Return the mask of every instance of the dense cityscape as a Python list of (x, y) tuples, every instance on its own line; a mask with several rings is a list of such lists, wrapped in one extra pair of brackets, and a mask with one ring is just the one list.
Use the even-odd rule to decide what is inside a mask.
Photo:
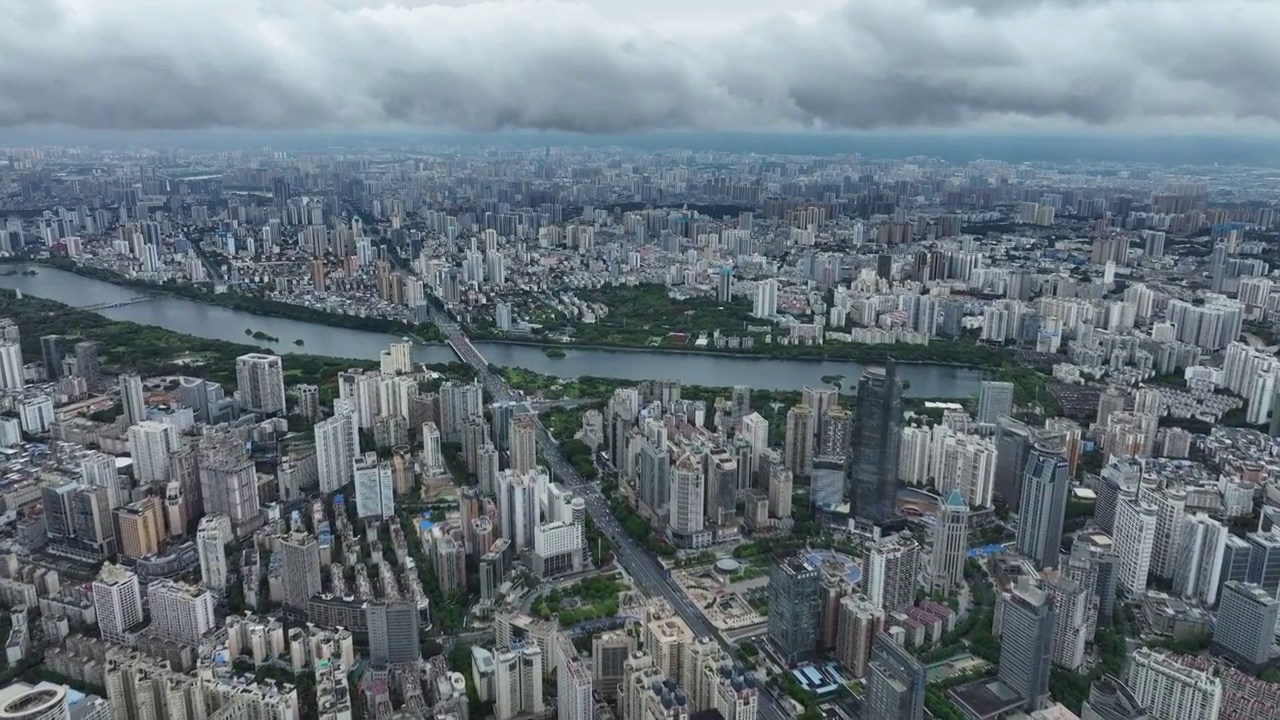
[(0, 636), (0, 716), (86, 720), (311, 719), (568, 720), (1280, 720), (1280, 425), (1280, 192), (1274, 169), (1100, 162), (1037, 162), (500, 143), (221, 150), (63, 145), (0, 148)]

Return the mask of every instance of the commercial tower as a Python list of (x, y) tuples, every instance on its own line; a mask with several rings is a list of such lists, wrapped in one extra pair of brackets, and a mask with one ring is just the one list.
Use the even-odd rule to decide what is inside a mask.
[(245, 409), (266, 414), (284, 413), (286, 409), (286, 400), (282, 362), (279, 356), (256, 353), (250, 353), (236, 358), (237, 386), (240, 394), (241, 404)]
[(311, 597), (321, 591), (320, 557), (318, 544), (315, 537), (304, 533), (294, 533), (277, 537), (278, 547), (283, 559), (281, 580), (283, 588), (283, 604), (294, 608), (305, 609)]
[(768, 639), (777, 655), (790, 666), (813, 660), (817, 653), (818, 639), (818, 624), (821, 602), (819, 594), (821, 585), (818, 569), (799, 552), (775, 558), (771, 565), (768, 589), (769, 600)]
[(1256, 672), (1270, 661), (1275, 629), (1280, 612), (1280, 602), (1256, 584), (1229, 581), (1223, 585), (1217, 619), (1214, 629), (1211, 650), (1226, 657), (1249, 672)]
[(878, 526), (896, 516), (896, 499), (899, 457), (902, 429), (902, 409), (901, 386), (897, 376), (895, 363), (889, 361), (884, 368), (867, 369), (860, 380), (854, 409), (855, 423), (851, 449), (852, 461), (850, 467), (855, 516), (861, 520)]
[(866, 696), (864, 717), (880, 720), (923, 720), (926, 678), (925, 669), (912, 654), (884, 633), (875, 637), (868, 667)]
[(354, 478), (355, 498), (358, 517), (386, 519), (394, 514), (394, 502), (392, 468), (389, 462), (379, 460), (376, 453), (371, 452), (354, 461)]
[(1043, 439), (1036, 443), (1027, 461), (1021, 492), (1019, 522), (1015, 545), (1018, 552), (1028, 557), (1041, 569), (1057, 566), (1062, 538), (1063, 523), (1070, 492), (1070, 481), (1067, 461), (1062, 452), (1061, 444), (1049, 439)]
[(419, 616), (416, 603), (409, 601), (368, 602), (366, 611), (370, 648), (370, 660), (375, 667), (383, 667), (387, 665), (414, 663), (421, 659), (419, 631)]
[(999, 665), (999, 677), (1002, 683), (1018, 694), (1024, 701), (1023, 707), (1030, 712), (1041, 708), (1048, 695), (1049, 673), (1054, 631), (1053, 602), (1050, 595), (1024, 577), (1000, 598), (1001, 646)]
[(983, 381), (980, 385), (979, 403), (977, 417), (977, 421), (982, 424), (995, 424), (998, 417), (1012, 415), (1014, 395), (1014, 386), (1011, 382), (989, 381)]
[(941, 505), (934, 531), (931, 584), (934, 591), (947, 594), (962, 583), (964, 576), (964, 569), (968, 548), (968, 525), (969, 509), (968, 504), (957, 489), (952, 489)]
[(132, 426), (146, 419), (146, 413), (143, 383), (141, 377), (135, 374), (124, 374), (119, 377), (121, 400), (125, 418), (128, 425)]

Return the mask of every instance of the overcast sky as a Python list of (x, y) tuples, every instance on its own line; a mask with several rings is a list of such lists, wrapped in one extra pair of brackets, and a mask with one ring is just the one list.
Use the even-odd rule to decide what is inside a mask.
[(374, 0), (0, 0), (0, 126), (61, 125), (93, 129), (306, 128), (362, 129), (394, 124), (466, 130), (517, 128), (596, 132), (669, 129), (746, 130), (840, 129), (911, 130), (936, 128), (1178, 130), (1273, 132), (1280, 127), (1280, 0), (566, 0), (401, 0), (389, 4)]

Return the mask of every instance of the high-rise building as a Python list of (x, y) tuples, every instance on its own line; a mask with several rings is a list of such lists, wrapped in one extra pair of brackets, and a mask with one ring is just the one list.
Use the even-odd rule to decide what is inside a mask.
[(282, 361), (279, 356), (257, 353), (250, 353), (238, 357), (236, 361), (236, 378), (242, 407), (252, 411), (267, 414), (286, 413), (286, 399)]
[(394, 515), (393, 473), (390, 462), (380, 461), (376, 453), (370, 452), (355, 460), (353, 469), (355, 496), (358, 518), (376, 518), (385, 519)]
[(116, 525), (118, 529), (120, 554), (133, 560), (157, 554), (164, 534), (164, 524), (161, 503), (157, 497), (151, 496), (114, 510)]
[(811, 431), (816, 438), (822, 435), (822, 424), (828, 411), (832, 408), (837, 406), (838, 397), (836, 387), (825, 385), (816, 387), (807, 385), (802, 388), (802, 404), (806, 405), (811, 411), (812, 424)]
[(1121, 501), (1116, 510), (1114, 541), (1118, 561), (1116, 585), (1131, 601), (1140, 598), (1145, 592), (1149, 573), (1157, 519), (1155, 509), (1134, 499)]
[(306, 608), (310, 598), (321, 591), (321, 580), (319, 547), (315, 537), (305, 533), (295, 532), (277, 537), (279, 551), (283, 559), (281, 579), (283, 590), (283, 604), (295, 608)]
[(802, 404), (789, 409), (786, 418), (786, 429), (784, 451), (784, 462), (794, 476), (804, 478), (812, 476), (815, 441), (816, 419), (811, 408)]
[(140, 624), (143, 618), (141, 592), (137, 576), (126, 568), (108, 562), (101, 569), (93, 584), (94, 607), (102, 637), (108, 639), (121, 639), (125, 632)]
[(871, 546), (868, 552), (864, 570), (864, 592), (873, 603), (881, 607), (888, 613), (905, 611), (914, 606), (920, 560), (920, 549), (918, 543), (906, 533), (883, 539)]
[(494, 712), (497, 720), (510, 720), (518, 715), (539, 714), (545, 711), (543, 696), (543, 653), (535, 642), (501, 649), (495, 653), (494, 689), (495, 693)]
[(1018, 528), (1015, 545), (1018, 551), (1032, 560), (1038, 568), (1056, 567), (1060, 552), (1063, 524), (1071, 488), (1067, 462), (1061, 451), (1060, 444), (1051, 444), (1051, 440), (1041, 440), (1034, 447), (1028, 459), (1022, 487)]
[(965, 563), (968, 551), (968, 528), (969, 506), (959, 490), (953, 488), (940, 507), (934, 530), (934, 538), (932, 556), (932, 576), (931, 585), (935, 592), (948, 594), (963, 582)]
[(210, 589), (215, 595), (220, 596), (225, 593), (228, 582), (228, 568), (226, 556), (226, 547), (234, 538), (232, 523), (226, 515), (211, 514), (203, 516), (200, 520), (196, 535), (196, 546), (201, 572), (201, 580), (204, 586)]
[(996, 418), (996, 467), (994, 475), (994, 494), (1002, 498), (1010, 511), (1018, 513), (1021, 498), (1022, 485), (1030, 452), (1036, 435), (1035, 431), (1026, 424), (1011, 417), (1001, 416)]
[(1161, 720), (1213, 720), (1218, 718), (1223, 699), (1223, 688), (1220, 679), (1208, 669), (1203, 670), (1182, 665), (1166, 653), (1143, 647), (1137, 649), (1130, 657), (1127, 687), (1140, 707), (1146, 708), (1151, 717)]
[(901, 387), (894, 362), (890, 361), (884, 368), (872, 368), (865, 371), (859, 383), (855, 409), (855, 429), (852, 443), (851, 484), (854, 501), (854, 513), (858, 519), (874, 524), (882, 524), (897, 515), (896, 502), (899, 457), (902, 428), (902, 410)]
[(857, 679), (866, 676), (868, 662), (870, 658), (874, 639), (883, 632), (885, 623), (885, 611), (861, 595), (847, 595), (840, 600), (838, 614), (836, 638), (836, 655), (847, 672)]
[(821, 601), (819, 571), (802, 553), (795, 553), (773, 559), (770, 570), (769, 594), (768, 638), (776, 654), (791, 666), (816, 658), (818, 647), (818, 626)]
[(444, 460), (442, 451), (441, 436), (438, 426), (433, 422), (427, 422), (422, 425), (423, 451), (423, 467), (426, 474), (431, 478), (442, 474), (445, 468)]
[(413, 601), (392, 601), (369, 602), (366, 608), (370, 648), (370, 660), (376, 668), (388, 665), (402, 665), (415, 663), (421, 659), (418, 609)]
[(868, 670), (864, 717), (880, 720), (922, 720), (924, 711), (924, 697), (926, 681), (925, 669), (912, 654), (886, 634), (881, 634), (874, 639)]
[(596, 634), (592, 639), (592, 669), (594, 682), (603, 697), (610, 700), (618, 696), (620, 685), (625, 677), (624, 666), (634, 647), (633, 641), (627, 632), (614, 630)]
[(998, 381), (984, 381), (980, 384), (979, 405), (976, 420), (982, 424), (995, 424), (998, 418), (1002, 416), (1011, 416), (1013, 411), (1014, 389), (1013, 383)]
[(1104, 675), (1091, 683), (1088, 699), (1083, 702), (1080, 716), (1080, 720), (1148, 720), (1147, 712), (1128, 687), (1114, 676)]
[(141, 377), (135, 374), (124, 374), (119, 377), (120, 392), (124, 415), (128, 425), (134, 425), (146, 419), (146, 410), (143, 383)]
[(144, 421), (129, 427), (127, 434), (130, 456), (133, 461), (134, 476), (140, 484), (160, 484), (169, 482), (170, 456), (180, 450), (181, 442), (176, 426), (166, 423), (151, 421)]
[(24, 363), (20, 346), (17, 341), (0, 341), (0, 390), (7, 389), (21, 389), (26, 386), (23, 370)]
[(559, 646), (557, 670), (557, 720), (593, 720), (595, 716), (593, 694), (593, 678), (589, 666), (581, 660), (572, 642), (565, 633), (557, 633), (556, 641)]
[(1280, 616), (1280, 603), (1258, 585), (1231, 581), (1224, 584), (1213, 634), (1211, 651), (1226, 657), (1236, 664), (1251, 672), (1255, 672), (1267, 664), (1270, 659), (1277, 620)]
[(83, 341), (74, 345), (76, 374), (83, 379), (91, 392), (101, 392), (103, 388), (103, 381), (99, 356), (98, 352), (99, 346), (97, 342), (89, 341)]
[(67, 353), (65, 339), (62, 335), (46, 335), (41, 337), (42, 362), (45, 370), (46, 378), (51, 381), (59, 379), (62, 375), (62, 365)]
[(1175, 553), (1174, 570), (1174, 587), (1181, 596), (1198, 598), (1207, 608), (1217, 604), (1219, 589), (1223, 582), (1222, 573), (1229, 532), (1223, 524), (1200, 512), (1185, 517), (1178, 529), (1178, 546)]
[(354, 481), (354, 466), (359, 450), (359, 430), (353, 413), (346, 411), (339, 411), (332, 417), (317, 423), (314, 427), (316, 445), (317, 473), (320, 491), (324, 493), (331, 493)]
[(703, 531), (705, 520), (705, 488), (706, 478), (700, 458), (692, 453), (686, 453), (677, 460), (670, 472), (670, 480), (668, 526), (671, 533), (682, 542)]
[(104, 489), (107, 493), (108, 507), (112, 510), (124, 504), (126, 493), (121, 486), (121, 479), (117, 469), (116, 458), (105, 453), (93, 451), (84, 456), (81, 461), (81, 477), (86, 484)]
[(777, 311), (777, 298), (778, 284), (776, 279), (768, 278), (759, 281), (756, 286), (756, 294), (754, 299), (752, 315), (759, 318), (768, 318), (774, 316)]
[(515, 415), (511, 420), (509, 434), (510, 467), (515, 472), (525, 472), (533, 470), (536, 466), (537, 458), (536, 426), (533, 417), (526, 415)]
[(498, 484), (499, 516), (501, 520), (501, 536), (511, 541), (513, 552), (520, 553), (533, 547), (534, 537), (534, 527), (540, 521), (537, 476), (534, 472), (520, 474), (507, 470), (499, 473)]
[(1028, 711), (1039, 710), (1047, 698), (1054, 625), (1052, 598), (1042, 589), (1034, 585), (1025, 577), (1000, 597), (1001, 637), (999, 676), (1002, 683), (1014, 691), (1024, 702), (1023, 707)]
[(150, 629), (166, 639), (188, 645), (196, 645), (203, 636), (215, 628), (214, 597), (209, 590), (166, 579), (151, 581), (147, 588), (148, 607), (151, 619)]

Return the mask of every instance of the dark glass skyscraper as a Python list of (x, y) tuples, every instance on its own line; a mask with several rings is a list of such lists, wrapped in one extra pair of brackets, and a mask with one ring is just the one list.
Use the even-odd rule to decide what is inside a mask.
[(62, 363), (66, 353), (66, 348), (63, 336), (59, 335), (47, 335), (41, 337), (42, 361), (44, 366), (47, 379), (51, 381), (60, 378), (62, 373)]
[(850, 478), (856, 518), (880, 525), (896, 515), (896, 496), (900, 446), (902, 433), (902, 407), (901, 386), (897, 377), (895, 364), (891, 361), (883, 368), (868, 368), (860, 379), (855, 406), (855, 423), (851, 451)]
[(819, 615), (821, 610), (820, 589), (821, 585), (818, 569), (799, 552), (775, 557), (770, 568), (768, 631), (768, 639), (778, 656), (790, 666), (813, 660), (817, 655)]
[(879, 634), (874, 640), (868, 665), (867, 688), (863, 717), (879, 720), (920, 720), (923, 716), (926, 679), (925, 668), (903, 647), (886, 634)]
[(1069, 464), (1062, 453), (1061, 443), (1049, 438), (1037, 442), (1027, 460), (1021, 492), (1020, 510), (1016, 544), (1017, 551), (1029, 558), (1041, 569), (1058, 565), (1065, 512), (1070, 492)]

